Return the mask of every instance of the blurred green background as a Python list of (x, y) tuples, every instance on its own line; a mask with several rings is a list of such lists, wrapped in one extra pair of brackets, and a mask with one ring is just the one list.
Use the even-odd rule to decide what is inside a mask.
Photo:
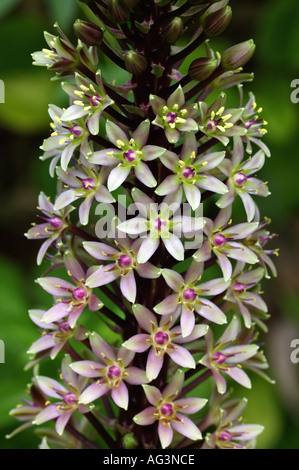
[[(4, 437), (19, 424), (7, 414), (24, 396), (23, 390), (30, 381), (32, 371), (22, 372), (28, 359), (26, 352), (29, 346), (38, 336), (37, 329), (28, 318), (28, 308), (49, 308), (49, 297), (33, 281), (44, 271), (34, 263), (40, 242), (28, 241), (23, 235), (35, 219), (37, 197), (41, 190), (52, 197), (55, 193), (55, 182), (48, 176), (48, 164), (39, 160), (41, 143), (49, 134), (48, 104), (65, 105), (59, 82), (49, 80), (53, 74), (42, 68), (33, 67), (30, 54), (46, 46), (43, 37), (44, 29), (55, 34), (53, 25), (56, 20), (66, 32), (72, 34), (72, 23), (78, 17), (87, 18), (75, 0), (0, 0), (0, 78), (5, 82), (5, 103), (0, 105), (1, 172), (0, 199), (1, 242), (0, 253), (0, 338), (5, 342), (5, 363), (0, 365), (0, 448), (37, 448), (39, 440), (30, 429), (9, 440)], [(265, 430), (258, 440), (258, 448), (299, 448), (299, 364), (291, 364), (291, 339), (299, 338), (299, 186), (298, 182), (299, 168), (299, 105), (291, 102), (291, 81), (299, 77), (299, 8), (297, 0), (242, 0), (231, 0), (233, 19), (226, 33), (212, 42), (220, 52), (234, 43), (253, 38), (257, 46), (255, 56), (246, 67), (246, 71), (255, 73), (255, 82), (243, 85), (245, 98), (250, 90), (254, 92), (258, 105), (264, 108), (263, 116), (269, 123), (266, 141), (273, 156), (267, 160), (261, 176), (268, 181), (273, 195), (266, 199), (257, 198), (262, 214), (272, 218), (271, 231), (280, 234), (274, 245), (280, 247), (280, 257), (275, 259), (279, 274), (277, 279), (266, 280), (263, 286), (272, 318), (268, 321), (269, 333), (262, 339), (266, 341), (264, 346), (270, 365), (270, 376), (276, 380), (276, 386), (252, 376), (254, 386), (250, 391), (235, 389), (238, 396), (248, 396), (249, 402), (245, 416), (246, 421), (265, 425)]]

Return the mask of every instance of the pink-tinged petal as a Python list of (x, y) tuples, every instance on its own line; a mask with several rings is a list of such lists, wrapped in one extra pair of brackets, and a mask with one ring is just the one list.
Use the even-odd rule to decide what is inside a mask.
[(60, 302), (56, 304), (46, 312), (42, 319), (45, 323), (49, 322), (50, 323), (54, 322), (63, 318), (69, 314), (69, 305), (62, 302)]
[(82, 106), (78, 105), (72, 105), (64, 111), (61, 117), (61, 120), (64, 121), (72, 121), (76, 119), (80, 118), (86, 115), (87, 113)]
[(218, 393), (223, 394), (226, 392), (227, 385), (226, 382), (225, 378), (217, 371), (219, 370), (212, 369), (212, 372), (215, 380)]
[(66, 297), (70, 297), (70, 290), (72, 291), (74, 289), (74, 285), (62, 279), (54, 277), (45, 277), (41, 278), (38, 278), (36, 282), (47, 292), (53, 295), (54, 296)]
[(101, 374), (101, 369), (102, 371), (104, 367), (105, 366), (97, 362), (88, 360), (83, 360), (85, 361), (78, 361), (71, 364), (70, 363), (70, 368), (77, 374), (81, 376), (86, 377), (92, 378), (99, 377)]
[(236, 300), (237, 304), (244, 321), (246, 328), (250, 328), (251, 326), (251, 315), (249, 311), (245, 305), (237, 299)]
[(56, 211), (62, 209), (73, 202), (77, 198), (77, 194), (76, 190), (72, 189), (70, 189), (60, 194), (57, 198), (55, 202), (55, 206), (54, 207)]
[(246, 388), (250, 389), (251, 387), (251, 382), (248, 376), (243, 370), (238, 367), (231, 367), (230, 369), (225, 372), (234, 380)]
[(157, 387), (149, 385), (143, 385), (143, 388), (147, 399), (150, 404), (156, 406), (161, 399), (162, 397), (162, 395), (160, 391)]
[(162, 274), (165, 280), (169, 287), (170, 287), (176, 292), (178, 292), (183, 285), (184, 283), (184, 279), (180, 274), (173, 270), (169, 269), (163, 269)]
[(119, 159), (116, 157), (111, 155), (112, 151), (115, 155), (121, 152), (114, 148), (109, 148), (107, 149), (94, 152), (91, 156), (88, 157), (88, 161), (92, 163), (99, 164), (97, 165), (110, 166), (116, 165), (119, 163)]
[(89, 287), (92, 287), (90, 288), (101, 286), (109, 283), (112, 282), (119, 277), (119, 275), (118, 271), (110, 271), (108, 266), (104, 266), (100, 267), (90, 275), (87, 279), (85, 284)]
[(162, 156), (166, 151), (166, 149), (164, 148), (153, 145), (147, 145), (142, 148), (142, 160), (147, 161), (151, 161)]
[(180, 132), (178, 129), (174, 128), (165, 128), (165, 134), (167, 139), (170, 143), (174, 144), (178, 141), (180, 136)]
[(50, 238), (44, 242), (41, 246), (38, 252), (37, 259), (37, 264), (39, 265), (41, 264), (46, 253), (49, 247), (53, 242), (53, 239)]
[(166, 150), (160, 157), (160, 159), (164, 166), (168, 168), (170, 170), (175, 173), (177, 168), (177, 166), (179, 159), (176, 153)]
[[(156, 206), (155, 205), (152, 199), (143, 192), (137, 188), (133, 188), (131, 192), (133, 199), (136, 204), (140, 204), (140, 208), (141, 210), (143, 206), (150, 206), (151, 210), (152, 209)], [(141, 212), (144, 217), (147, 217), (147, 212), (145, 209), (145, 212)], [(157, 210), (156, 209), (156, 214), (158, 214)], [(139, 210), (139, 205), (138, 208)]]
[(170, 175), (165, 178), (165, 179), (158, 187), (154, 192), (160, 196), (162, 196), (173, 193), (175, 191), (179, 189), (180, 184), (176, 175)]
[(201, 284), (195, 289), (198, 293), (200, 293), (204, 295), (217, 295), (225, 291), (229, 286), (229, 281), (225, 282), (223, 278), (217, 278), (219, 279), (214, 279)]
[(182, 412), (185, 414), (193, 414), (197, 412), (203, 408), (207, 402), (209, 400), (200, 398), (193, 397), (191, 398), (186, 398), (180, 399), (175, 401), (175, 404), (183, 408)]
[(42, 376), (37, 376), (36, 378), (38, 386), (39, 386), (43, 393), (44, 393), (48, 396), (56, 398), (61, 398), (61, 393), (63, 394), (67, 392), (67, 389), (61, 384), (55, 380), (48, 377)]
[(144, 277), (142, 278), (153, 279), (158, 278), (161, 274), (162, 273), (162, 269), (156, 267), (149, 262), (145, 262), (147, 263), (139, 264), (138, 263), (136, 270), (139, 276)]
[(227, 323), (227, 320), (225, 314), (214, 304), (208, 300), (206, 299), (199, 299), (201, 300), (201, 304), (199, 308), (196, 308), (196, 311), (202, 316), (213, 322), (218, 324), (222, 324)]
[(179, 237), (169, 232), (167, 235), (167, 237), (163, 237), (163, 242), (167, 250), (177, 261), (181, 261), (184, 260), (184, 247)]
[(220, 194), (223, 194), (228, 193), (228, 189), (226, 185), (218, 179), (209, 175), (204, 175), (204, 177), (198, 180), (196, 184), (198, 187), (206, 190)]
[(225, 362), (227, 364), (235, 364), (246, 361), (246, 360), (250, 358), (256, 354), (259, 348), (259, 346), (254, 344), (249, 344), (251, 345), (244, 345), (232, 346), (225, 349), (224, 352), (228, 356)]
[(43, 336), (33, 343), (27, 352), (29, 354), (35, 354), (41, 351), (54, 347), (56, 344), (55, 340), (52, 334), (48, 334)]
[(103, 260), (107, 260), (107, 257), (115, 255), (119, 253), (119, 251), (115, 248), (100, 242), (83, 242), (83, 246), (86, 251), (93, 257), (96, 259)]
[(158, 433), (162, 448), (163, 449), (164, 449), (170, 445), (172, 441), (173, 437), (173, 430), (171, 426), (167, 424), (160, 421), (158, 427)]
[(133, 336), (128, 340), (123, 343), (123, 346), (128, 349), (132, 351), (140, 353), (145, 351), (150, 347), (150, 343), (146, 341), (150, 338), (150, 335), (146, 334), (138, 334)]
[(134, 314), (138, 323), (141, 327), (141, 328), (149, 333), (151, 333), (153, 323), (157, 325), (157, 321), (155, 315), (148, 309), (142, 305), (140, 304), (134, 304), (132, 308)]
[(163, 355), (158, 356), (155, 351), (155, 350), (152, 346), (148, 354), (146, 366), (146, 375), (150, 382), (151, 381), (155, 379), (156, 379), (159, 374), (161, 370), (163, 365), (164, 359)]
[(262, 168), (265, 162), (265, 155), (263, 151), (259, 150), (256, 154), (247, 160), (242, 166), (242, 172), (245, 171), (247, 176), (257, 172), (258, 170)]
[(150, 98), (151, 108), (152, 106), (153, 111), (156, 115), (159, 114), (161, 108), (166, 105), (166, 101), (164, 99), (157, 96), (151, 94), (149, 98)]
[(253, 439), (259, 435), (264, 429), (265, 428), (261, 425), (255, 424), (242, 424), (234, 426), (233, 426), (229, 428), (229, 432), (233, 435), (233, 439), (245, 441)]
[(182, 333), (182, 337), (185, 338), (189, 336), (192, 332), (195, 325), (195, 318), (194, 313), (189, 310), (183, 305), (182, 307), (181, 320), (181, 324), (180, 322)]
[(138, 165), (135, 168), (135, 174), (139, 181), (140, 181), (145, 185), (148, 187), (152, 188), (156, 186), (157, 182), (148, 166), (144, 162), (140, 161), (139, 161)]
[(225, 151), (220, 151), (222, 152), (214, 152), (203, 156), (196, 160), (195, 165), (197, 167), (205, 172), (206, 172), (216, 167), (218, 167), (223, 160), (225, 156)]
[(148, 223), (146, 219), (141, 217), (135, 217), (127, 221), (120, 223), (117, 227), (119, 231), (133, 235), (134, 235), (146, 232), (147, 230)]
[(45, 408), (39, 413), (37, 415), (33, 421), (33, 425), (34, 424), (38, 425), (53, 419), (57, 418), (60, 414), (60, 413), (57, 409), (57, 405), (53, 405), (50, 405)]
[(105, 384), (99, 383), (100, 382), (96, 382), (91, 385), (87, 387), (87, 388), (81, 395), (79, 399), (79, 403), (82, 404), (88, 404), (94, 401), (99, 398), (105, 394), (109, 391), (109, 387)]
[(113, 348), (96, 333), (92, 332), (89, 337), (91, 347), (94, 353), (98, 358), (101, 361), (103, 361), (103, 357), (105, 356), (110, 359), (114, 361), (116, 360), (115, 352), (114, 352)]
[(226, 256), (218, 251), (219, 250), (215, 250), (215, 253), (217, 257), (219, 264), (223, 274), (224, 280), (225, 282), (231, 279), (232, 273), (232, 266), (230, 262)]
[(246, 191), (242, 190), (238, 190), (237, 192), (240, 197), (242, 200), (246, 213), (247, 217), (247, 221), (250, 222), (253, 220), (255, 213), (256, 207), (254, 202), (251, 196)]
[(69, 275), (77, 280), (84, 280), (85, 278), (85, 273), (82, 267), (75, 257), (74, 256), (69, 250), (67, 250), (64, 255), (64, 263)]
[(186, 197), (188, 202), (193, 210), (195, 210), (199, 207), (201, 200), (201, 193), (199, 189), (195, 185), (187, 183), (183, 183), (183, 186)]
[(180, 217), (173, 217), (174, 228), (174, 232), (178, 227), (179, 231), (179, 236), (181, 232), (184, 233), (192, 233), (197, 231), (202, 230), (205, 224), (205, 220), (201, 217), (200, 217), (178, 216)]
[(38, 206), (40, 207), (42, 211), (47, 213), (48, 211), (49, 213), (53, 212), (54, 206), (50, 200), (50, 198), (46, 196), (43, 192), (41, 192), (38, 197)]
[(179, 294), (172, 294), (167, 297), (161, 302), (155, 306), (153, 310), (157, 313), (161, 315), (166, 315), (171, 314), (175, 312), (178, 306), (178, 304)]
[(117, 189), (125, 181), (129, 174), (131, 170), (131, 167), (125, 166), (121, 165), (123, 166), (118, 166), (112, 170), (110, 174), (109, 175), (107, 184), (108, 186), (109, 191), (113, 191)]
[(173, 350), (169, 350), (168, 354), (170, 355), (171, 359), (179, 365), (183, 367), (191, 368), (195, 369), (195, 362), (193, 357), (190, 352), (186, 349), (180, 346), (176, 345), (174, 349)]
[(72, 308), (72, 310), (71, 310), (68, 318), (68, 322), (71, 328), (73, 329), (75, 326), (77, 322), (77, 321), (81, 314), (84, 309), (84, 305), (83, 307), (77, 308)]
[(171, 380), (166, 386), (163, 390), (163, 397), (166, 398), (170, 397), (173, 395), (178, 395), (182, 388), (184, 381), (184, 373), (182, 369), (178, 369)]
[(214, 224), (214, 231), (219, 230), (226, 226), (230, 220), (232, 212), (232, 208), (231, 206), (220, 210), (215, 219)]
[(211, 257), (211, 251), (210, 244), (208, 240), (204, 241), (201, 247), (194, 253), (193, 257), (197, 262), (201, 262), (209, 260)]
[(135, 385), (146, 384), (148, 381), (145, 371), (142, 370), (136, 367), (127, 367), (126, 371), (129, 375), (124, 380), (130, 384)]
[(61, 371), (64, 382), (68, 384), (72, 383), (76, 388), (78, 384), (78, 378), (76, 374), (72, 370), (70, 367), (71, 361), (72, 363), (72, 357), (71, 359), (70, 355), (65, 355), (61, 363)]
[(224, 194), (220, 197), (216, 203), (216, 205), (220, 208), (225, 208), (231, 205), (234, 201), (236, 196), (235, 197), (235, 193), (234, 189), (230, 183), (228, 182), (227, 184), (228, 192)]
[(240, 298), (241, 300), (246, 303), (261, 311), (266, 312), (268, 311), (268, 308), (266, 304), (262, 298), (257, 294), (253, 292), (247, 292), (240, 296)]
[(66, 426), (74, 411), (75, 410), (73, 410), (68, 413), (64, 413), (60, 416), (57, 419), (55, 427), (57, 434), (61, 436), (63, 434), (65, 427)]
[(90, 297), (89, 303), (88, 305), (91, 312), (97, 311), (102, 308), (104, 304), (101, 301), (95, 294), (92, 294)]
[(58, 329), (57, 328), (57, 327), (54, 323), (52, 324), (47, 324), (41, 320), (46, 312), (46, 310), (38, 309), (30, 309), (28, 312), (31, 320), (38, 326), (43, 329), (54, 330)]
[(132, 269), (127, 275), (121, 277), (120, 282), (120, 287), (121, 291), (124, 296), (130, 302), (135, 302), (137, 289), (136, 287), (136, 283), (135, 279), (134, 272)]
[(234, 316), (230, 323), (225, 330), (221, 337), (219, 341), (221, 341), (222, 344), (231, 342), (231, 341), (235, 339), (239, 333), (241, 329), (240, 319), (235, 316)]
[(250, 249), (239, 243), (235, 242), (230, 242), (226, 245), (229, 246), (229, 254), (231, 258), (238, 260), (243, 261), (250, 264), (254, 264), (258, 262), (258, 259), (256, 255)]
[(112, 122), (108, 120), (106, 122), (106, 131), (108, 138), (116, 147), (119, 140), (125, 143), (128, 142), (128, 138), (124, 131), (118, 126)]
[(76, 142), (76, 141), (67, 146), (62, 152), (61, 157), (61, 168), (64, 170), (62, 171), (66, 171), (69, 163), (76, 149), (80, 144), (80, 142)]
[(128, 349), (122, 346), (121, 346), (117, 354), (117, 358), (122, 360), (124, 367), (128, 366), (132, 361), (134, 359), (135, 353), (136, 352), (131, 351)]
[(192, 440), (197, 440), (202, 439), (202, 435), (199, 429), (189, 418), (184, 416), (179, 413), (177, 413), (177, 417), (181, 420), (179, 421), (172, 420), (172, 426), (174, 430), (175, 430), (186, 437)]
[(144, 410), (138, 414), (134, 416), (133, 420), (136, 424), (144, 426), (146, 426), (154, 423), (156, 419), (154, 415), (156, 408), (153, 406), (149, 406), (151, 407), (148, 407)]
[(243, 142), (240, 136), (235, 136), (233, 139), (234, 144), (231, 161), (234, 168), (236, 168), (242, 161), (244, 157), (244, 147)]
[(129, 397), (128, 390), (126, 386), (123, 382), (121, 382), (118, 387), (113, 387), (111, 391), (111, 396), (116, 405), (123, 409), (127, 410), (129, 401)]
[(138, 252), (137, 258), (137, 262), (141, 264), (142, 264), (148, 261), (158, 248), (160, 243), (160, 238), (151, 238), (151, 236), (148, 236), (148, 237), (144, 239), (142, 243)]
[(185, 275), (185, 281), (186, 285), (199, 281), (203, 273), (204, 267), (204, 263), (200, 263), (194, 260), (193, 260), (190, 265)]
[(116, 202), (115, 201), (115, 199), (104, 185), (102, 184), (98, 189), (95, 194), (95, 198), (97, 202), (110, 203)]
[(252, 222), (250, 223), (241, 223), (223, 230), (222, 234), (229, 238), (230, 237), (235, 238), (233, 239), (238, 240), (246, 238), (252, 234), (253, 232), (257, 230), (259, 223), (257, 222)]
[(197, 123), (194, 119), (190, 118), (187, 118), (185, 123), (179, 123), (177, 126), (178, 129), (182, 132), (182, 131), (187, 132), (197, 132), (199, 128)]
[(148, 137), (150, 129), (150, 123), (149, 119), (147, 119), (141, 123), (134, 132), (133, 131), (132, 137), (134, 140), (137, 148), (141, 149), (146, 144)]
[[(181, 344), (193, 341), (205, 335), (206, 335), (207, 332), (209, 328), (209, 326), (204, 324), (199, 324), (201, 325), (195, 325), (192, 330), (191, 334), (185, 337), (182, 336), (175, 339), (176, 344)], [(177, 327), (176, 327), (171, 330), (176, 333), (176, 328), (179, 328)]]
[(87, 125), (89, 130), (92, 135), (97, 135), (99, 132), (99, 123), (102, 111), (103, 110), (97, 110), (88, 120)]

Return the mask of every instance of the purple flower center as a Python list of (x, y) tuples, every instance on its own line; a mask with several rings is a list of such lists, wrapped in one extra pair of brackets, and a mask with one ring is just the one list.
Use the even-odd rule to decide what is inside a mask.
[(230, 441), (232, 439), (232, 435), (229, 431), (225, 430), (224, 430), (219, 433), (219, 439), (222, 441), (227, 442), (225, 441)]
[(86, 292), (85, 292), (84, 288), (80, 287), (76, 287), (72, 292), (72, 296), (74, 299), (75, 300), (79, 301), (84, 300), (85, 296), (86, 296)]
[(245, 285), (243, 283), (239, 282), (235, 282), (232, 286), (233, 290), (234, 290), (239, 293), (240, 293), (244, 292), (245, 288)]
[(119, 378), (121, 374), (121, 372), (120, 368), (115, 365), (114, 365), (110, 367), (109, 366), (108, 374), (107, 374), (109, 378), (113, 380)]
[(172, 123), (171, 124), (175, 123), (178, 116), (178, 114), (173, 112), (168, 112), (167, 115), (166, 114), (168, 124)]
[(174, 411), (173, 405), (169, 403), (166, 403), (162, 405), (160, 409), (162, 414), (165, 416), (169, 417), (173, 415)]
[(71, 328), (67, 321), (64, 321), (59, 324), (59, 330), (63, 333), (67, 333), (72, 330), (71, 329)]
[(100, 105), (102, 100), (101, 96), (97, 94), (93, 96), (90, 96), (88, 97), (91, 105), (95, 107), (96, 106)]
[(125, 253), (118, 258), (118, 263), (120, 267), (129, 267), (131, 264), (131, 257)]
[(92, 178), (88, 178), (84, 179), (78, 178), (81, 182), (83, 187), (84, 187), (85, 190), (87, 190), (91, 189), (95, 187), (95, 183), (93, 179)]
[(215, 352), (213, 356), (213, 360), (218, 364), (220, 364), (224, 363), (226, 359), (226, 355), (220, 352)]
[(169, 336), (166, 332), (160, 331), (155, 334), (154, 339), (156, 343), (157, 344), (162, 346), (163, 345), (169, 340)]
[(218, 247), (224, 246), (226, 244), (226, 240), (227, 241), (225, 236), (221, 234), (216, 234), (213, 239), (213, 244)]
[(80, 137), (83, 133), (83, 128), (78, 125), (74, 125), (74, 126), (70, 128), (70, 130), (74, 136), (75, 135), (76, 137)]
[(60, 227), (64, 224), (63, 223), (59, 217), (53, 217), (52, 219), (48, 219), (50, 224), (51, 224), (53, 228), (57, 229), (62, 228)]
[(162, 218), (158, 217), (155, 221), (154, 224), (154, 228), (159, 231), (161, 231), (166, 225), (166, 221), (160, 219)]
[(193, 178), (195, 174), (195, 171), (190, 167), (185, 167), (182, 172), (183, 177), (187, 179), (189, 178)]
[(77, 397), (74, 392), (70, 392), (65, 395), (64, 396), (63, 398), (65, 403), (69, 405), (71, 405), (75, 402), (77, 402)]
[(218, 121), (210, 119), (207, 123), (206, 126), (210, 131), (215, 131), (217, 130), (218, 122)]
[(240, 185), (244, 184), (247, 180), (247, 176), (244, 174), (240, 172), (239, 172), (235, 174), (233, 178), (235, 183), (238, 185)]
[(129, 162), (133, 162), (136, 158), (136, 154), (134, 150), (130, 149), (126, 151), (123, 154), (124, 159), (128, 161)]
[(190, 288), (189, 288), (185, 290), (183, 294), (183, 298), (188, 301), (194, 301), (196, 299), (197, 295), (194, 289)]

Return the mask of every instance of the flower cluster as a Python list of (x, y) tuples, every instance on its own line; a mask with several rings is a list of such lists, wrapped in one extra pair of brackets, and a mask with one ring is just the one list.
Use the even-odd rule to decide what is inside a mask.
[[(229, 24), (232, 13), (227, 0), (208, 2), (202, 6), (193, 1), (161, 0), (107, 0), (103, 2), (90, 1), (88, 5), (104, 27), (78, 19), (73, 27), (79, 43), (74, 46), (57, 25), (59, 36), (44, 34), (49, 48), (33, 54), (35, 65), (45, 66), (63, 80), (61, 85), (69, 100), (67, 109), (51, 104), (49, 108), (51, 134), (42, 143), (43, 161), (50, 160), (50, 175), (57, 180), (57, 193), (52, 201), (42, 192), (38, 198), (43, 223), (33, 225), (26, 234), (29, 239), (45, 239), (38, 253), (37, 262), (46, 266), (36, 283), (52, 297), (47, 308), (29, 310), (30, 318), (42, 332), (29, 348), (30, 361), (26, 368), (34, 367), (34, 377), (28, 391), (32, 398), (10, 413), (24, 423), (20, 429), (55, 420), (55, 436), (42, 427), (42, 447), (97, 448), (161, 448), (192, 445), (198, 448), (241, 448), (254, 445), (255, 437), (263, 430), (261, 425), (238, 423), (247, 400), (226, 401), (228, 383), (237, 383), (246, 390), (252, 386), (252, 371), (266, 377), (267, 360), (256, 341), (260, 328), (266, 330), (267, 307), (260, 290), (261, 280), (277, 274), (271, 256), (278, 251), (264, 247), (274, 236), (265, 228), (269, 221), (261, 219), (255, 196), (267, 197), (270, 193), (267, 184), (255, 176), (271, 153), (263, 141), (266, 123), (252, 93), (243, 106), (242, 86), (237, 86), (240, 96), (240, 107), (232, 108), (224, 90), (252, 79), (251, 74), (239, 73), (254, 53), (253, 40), (242, 42), (220, 53), (213, 51), (208, 37), (220, 35)], [(181, 73), (181, 63), (203, 43), (207, 54), (193, 61), (186, 76)], [(59, 379), (46, 376), (48, 357), (62, 370)], [(109, 77), (102, 73), (99, 52), (115, 64)], [(118, 68), (126, 70), (131, 77), (124, 83), (118, 83)], [(208, 379), (215, 392), (207, 398), (201, 384)], [(235, 202), (239, 197), (246, 211), (238, 215)], [(213, 102), (205, 99), (214, 91)]]

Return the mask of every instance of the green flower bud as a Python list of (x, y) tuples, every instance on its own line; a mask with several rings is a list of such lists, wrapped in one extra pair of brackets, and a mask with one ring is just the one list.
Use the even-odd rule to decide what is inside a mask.
[(229, 24), (231, 20), (232, 15), (232, 11), (230, 5), (220, 9), (214, 12), (213, 12), (206, 16), (203, 22), (203, 26), (205, 33), (209, 36), (215, 36), (219, 35), (226, 29)]
[(122, 442), (124, 449), (134, 449), (137, 447), (138, 443), (138, 442), (136, 438), (133, 433), (128, 433), (124, 435), (122, 439)]
[(209, 77), (214, 71), (217, 67), (219, 62), (217, 59), (204, 58), (200, 58), (193, 61), (190, 66), (188, 72), (189, 75), (192, 80), (202, 81)]
[(184, 28), (184, 24), (181, 18), (179, 17), (175, 17), (174, 19), (170, 21), (166, 27), (162, 30), (162, 38), (166, 41), (171, 44), (175, 42), (180, 36), (181, 35)]
[(147, 61), (143, 54), (138, 53), (135, 51), (128, 51), (125, 57), (125, 64), (126, 68), (129, 72), (133, 74), (138, 75), (145, 71), (147, 67)]
[(103, 33), (101, 29), (95, 24), (90, 22), (77, 19), (74, 25), (74, 32), (79, 39), (84, 43), (90, 46), (97, 46), (101, 44), (103, 37)]
[(225, 51), (222, 55), (222, 59), (221, 63), (224, 70), (234, 70), (245, 65), (249, 61), (253, 54), (255, 50), (255, 45), (253, 40), (249, 40), (233, 46)]
[(117, 22), (121, 24), (125, 22), (126, 22), (130, 15), (130, 12), (127, 6), (124, 5), (121, 0), (108, 0), (108, 5), (109, 11), (113, 19)]

